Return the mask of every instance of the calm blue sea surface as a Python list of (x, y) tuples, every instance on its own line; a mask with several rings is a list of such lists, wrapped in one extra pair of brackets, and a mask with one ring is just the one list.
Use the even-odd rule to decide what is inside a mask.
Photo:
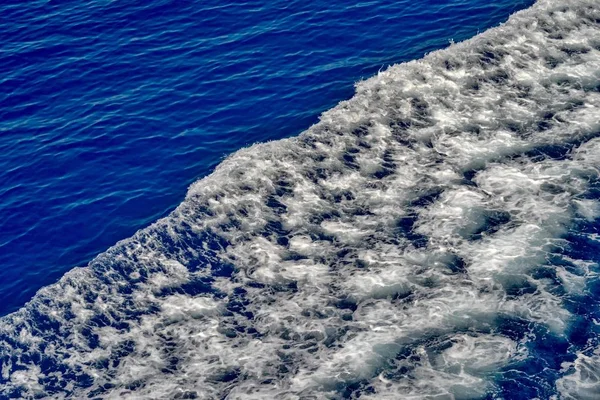
[(532, 0), (370, 1), (361, 2), (291, 1), (123, 1), (84, 2), (66, 1), (11, 1), (0, 4), (0, 285), (0, 316), (14, 311), (30, 299), (39, 288), (54, 282), (74, 266), (84, 265), (97, 254), (172, 210), (181, 202), (190, 183), (210, 172), (227, 154), (247, 145), (296, 135), (317, 121), (319, 114), (352, 95), (354, 83), (391, 64), (406, 61), (474, 35), (506, 20), (510, 14), (531, 4)]

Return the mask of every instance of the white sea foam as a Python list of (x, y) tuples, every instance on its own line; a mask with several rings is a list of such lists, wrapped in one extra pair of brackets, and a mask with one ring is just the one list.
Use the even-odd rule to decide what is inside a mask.
[(600, 392), (600, 348), (598, 348), (589, 355), (581, 353), (577, 354), (577, 357), (574, 363), (570, 365), (566, 365), (567, 370), (573, 370), (574, 372), (565, 376), (557, 381), (557, 387), (562, 398), (570, 400), (592, 400), (597, 399)]
[[(192, 185), (185, 200), (172, 214), (99, 256), (87, 267), (71, 271), (55, 285), (42, 289), (26, 307), (0, 321), (1, 397), (45, 397), (287, 399), (356, 397), (384, 399), (473, 399), (495, 394), (509, 398), (496, 383), (504, 370), (517, 370), (536, 355), (527, 350), (537, 331), (556, 338), (566, 338), (574, 317), (565, 305), (565, 296), (586, 296), (588, 284), (598, 277), (595, 263), (560, 253), (570, 229), (599, 218), (600, 202), (587, 193), (600, 182), (600, 7), (592, 0), (541, 0), (531, 8), (513, 15), (506, 24), (419, 60), (395, 66), (357, 85), (355, 96), (322, 115), (320, 122), (296, 138), (255, 145), (231, 155), (210, 176)], [(597, 398), (599, 357), (594, 347), (578, 350), (574, 363), (562, 369), (554, 391), (567, 399)]]

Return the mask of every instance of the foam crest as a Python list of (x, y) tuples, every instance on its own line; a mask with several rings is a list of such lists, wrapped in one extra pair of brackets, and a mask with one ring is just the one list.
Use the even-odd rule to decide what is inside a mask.
[[(597, 390), (596, 345), (581, 346), (596, 333), (577, 307), (599, 301), (594, 292), (599, 271), (596, 262), (575, 251), (578, 229), (595, 224), (599, 215), (600, 155), (600, 11), (593, 0), (542, 0), (530, 9), (513, 15), (506, 24), (419, 60), (392, 67), (357, 85), (355, 97), (322, 114), (320, 122), (296, 138), (250, 146), (222, 161), (213, 174), (193, 184), (181, 205), (168, 216), (100, 255), (86, 267), (70, 271), (57, 284), (42, 289), (28, 305), (0, 321), (0, 397), (200, 398), (204, 399), (321, 398), (510, 398), (506, 381), (514, 381), (538, 397), (590, 398)], [(558, 343), (552, 354), (544, 350), (543, 340)]]
[(591, 355), (578, 354), (575, 362), (567, 369), (574, 370), (574, 372), (558, 380), (556, 384), (563, 399), (576, 399), (589, 400), (597, 398), (600, 388), (600, 352), (597, 348)]

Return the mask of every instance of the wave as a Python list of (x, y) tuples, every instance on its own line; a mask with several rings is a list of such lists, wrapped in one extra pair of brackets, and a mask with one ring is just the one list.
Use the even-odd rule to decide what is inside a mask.
[(56, 284), (43, 288), (24, 308), (0, 320), (0, 397), (7, 398), (270, 398), (440, 398), (596, 398), (600, 392), (598, 225), (600, 214), (600, 10), (594, 0), (541, 0), (530, 8), (513, 15), (506, 24), (418, 60), (394, 66), (357, 85), (355, 96), (322, 115), (319, 123), (295, 138), (255, 145), (230, 155), (211, 175), (193, 184), (183, 202), (169, 215), (98, 256), (87, 267), (73, 269)]

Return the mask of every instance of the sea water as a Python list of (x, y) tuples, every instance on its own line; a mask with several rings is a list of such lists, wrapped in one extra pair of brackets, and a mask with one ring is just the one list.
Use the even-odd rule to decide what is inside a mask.
[(600, 212), (600, 7), (591, 0), (542, 0), (511, 17), (506, 24), (419, 59), (387, 68), (357, 85), (354, 96), (322, 114), (318, 122), (298, 136), (247, 147), (226, 158), (210, 175), (194, 183), (176, 210), (98, 256), (87, 267), (70, 270), (55, 284), (46, 286), (24, 307), (0, 320), (1, 393), (6, 397), (256, 398), (523, 399), (539, 398), (596, 399), (600, 391), (599, 222)]
[(530, 5), (532, 0), (505, 0), (498, 2), (476, 0), (430, 1), (377, 1), (358, 3), (279, 1), (224, 2), (220, 1), (126, 1), (93, 2), (49, 1), (1, 2), (0, 46), (2, 50), (0, 104), (0, 316), (19, 309), (44, 285), (56, 282), (69, 268), (86, 265), (94, 256), (173, 210), (181, 202), (190, 183), (208, 174), (225, 156), (247, 145), (296, 135), (318, 121), (319, 114), (353, 95), (353, 84), (392, 64), (421, 57), (426, 53), (468, 38), (506, 20), (512, 12)]

